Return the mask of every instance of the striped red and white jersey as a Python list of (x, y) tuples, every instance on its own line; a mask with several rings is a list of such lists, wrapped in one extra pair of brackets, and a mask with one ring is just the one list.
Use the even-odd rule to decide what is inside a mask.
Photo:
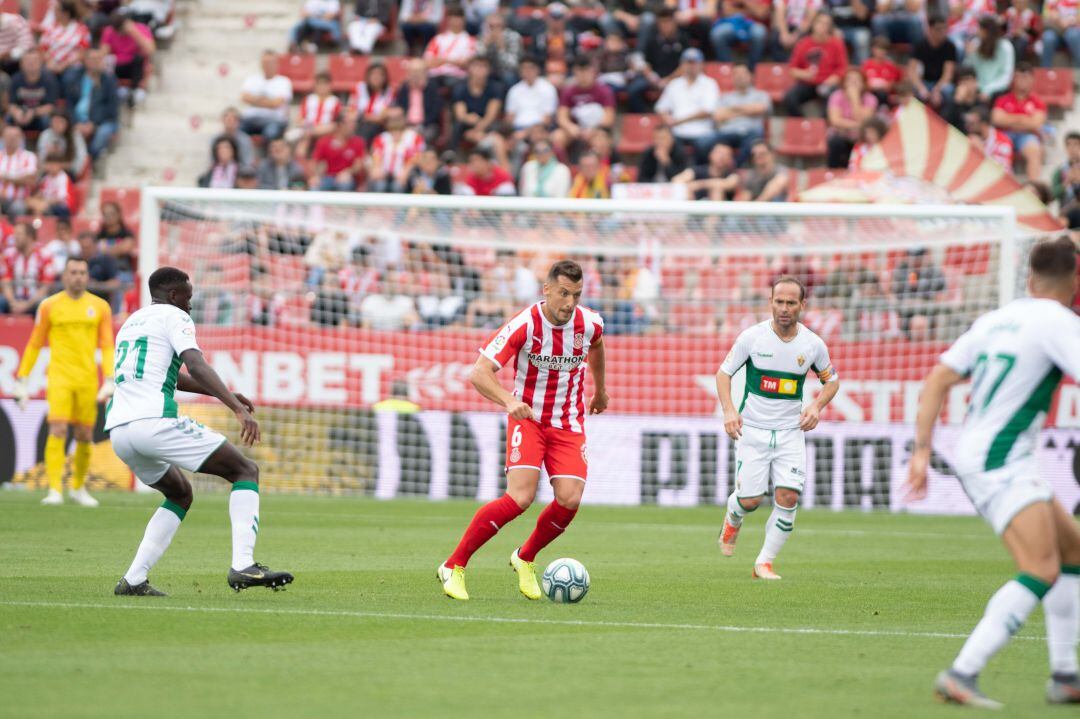
[(1003, 132), (995, 128), (990, 128), (990, 131), (983, 144), (983, 150), (986, 155), (1000, 163), (1011, 175), (1014, 156), (1014, 148), (1011, 139)]
[[(1047, 0), (1044, 6), (1044, 15), (1055, 11), (1062, 20), (1067, 22), (1077, 19), (1080, 14), (1080, 2), (1077, 0)], [(1076, 57), (1072, 60), (1076, 63)]]
[(410, 128), (406, 128), (401, 133), (400, 137), (396, 140), (391, 132), (387, 131), (381, 133), (373, 140), (371, 153), (374, 163), (378, 163), (387, 174), (393, 176), (399, 175), (410, 161), (425, 149), (424, 137)]
[(341, 103), (338, 97), (332, 94), (324, 98), (312, 93), (305, 97), (300, 109), (300, 115), (301, 123), (306, 127), (312, 127), (330, 124), (337, 118), (341, 111)]
[(356, 84), (349, 101), (350, 106), (358, 110), (361, 117), (365, 117), (379, 115), (389, 108), (394, 102), (394, 93), (390, 87), (385, 88), (382, 92), (371, 93), (365, 81), (361, 81)]
[(515, 381), (514, 396), (533, 408), (535, 419), (544, 425), (580, 433), (584, 432), (585, 405), (584, 400), (584, 384), (589, 350), (603, 335), (603, 319), (599, 313), (580, 305), (576, 309), (572, 320), (561, 326), (553, 325), (543, 314), (541, 301), (520, 312), (490, 338), (480, 349), (480, 354), (494, 362), (500, 369), (510, 361), (514, 361)]
[(44, 54), (47, 62), (62, 65), (78, 60), (81, 52), (90, 47), (91, 36), (87, 26), (75, 20), (64, 26), (52, 25), (41, 34), (40, 47)]
[(430, 77), (447, 76), (460, 78), (466, 76), (466, 71), (454, 63), (466, 61), (476, 54), (477, 40), (466, 32), (456, 33), (447, 31), (437, 35), (430, 40), (423, 54), (423, 59), (427, 61), (437, 60), (450, 61), (449, 63), (433, 67), (429, 72)]
[(25, 199), (28, 193), (27, 186), (15, 184), (5, 178), (18, 178), (37, 173), (37, 158), (35, 154), (24, 149), (20, 149), (10, 155), (0, 147), (0, 196), (4, 199)]
[(39, 182), (39, 192), (42, 198), (46, 200), (51, 204), (69, 204), (71, 197), (71, 181), (66, 172), (61, 171), (54, 175), (44, 175)]
[(54, 279), (52, 270), (53, 264), (50, 257), (39, 247), (34, 247), (28, 255), (21, 254), (15, 247), (10, 247), (0, 258), (0, 278), (9, 283), (16, 300), (26, 300), (31, 298), (41, 285), (51, 283)]

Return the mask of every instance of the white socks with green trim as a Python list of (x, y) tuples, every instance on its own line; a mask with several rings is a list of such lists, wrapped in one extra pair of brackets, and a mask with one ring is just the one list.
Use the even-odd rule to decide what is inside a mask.
[(1076, 572), (1079, 567), (1063, 567), (1062, 572), (1053, 586), (1043, 599), (1050, 668), (1052, 675), (1073, 676), (1078, 675), (1077, 645), (1080, 628), (1080, 576)]
[(167, 499), (154, 513), (148, 523), (142, 541), (139, 546), (132, 564), (124, 576), (129, 585), (135, 586), (147, 581), (149, 572), (168, 548), (186, 513), (184, 509)]
[(232, 568), (239, 571), (251, 566), (254, 562), (253, 556), (259, 525), (259, 502), (258, 485), (252, 482), (236, 482), (230, 495), (229, 510), (232, 529)]
[(735, 527), (740, 527), (746, 515), (754, 510), (753, 509), (747, 510), (741, 505), (738, 498), (734, 492), (729, 497), (727, 504), (727, 518), (730, 524)]
[(793, 530), (794, 523), (797, 507), (786, 508), (774, 503), (773, 510), (767, 522), (765, 539), (761, 550), (754, 564), (771, 563), (776, 557)]
[(1001, 587), (988, 602), (984, 615), (971, 634), (952, 665), (953, 671), (964, 676), (976, 676), (995, 654), (1006, 645), (1011, 638), (1022, 626), (1030, 614), (1051, 588), (1049, 584), (1029, 574), (1021, 573)]

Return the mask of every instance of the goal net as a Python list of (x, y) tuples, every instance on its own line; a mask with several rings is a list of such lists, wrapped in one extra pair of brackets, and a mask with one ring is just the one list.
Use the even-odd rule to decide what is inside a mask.
[[(843, 386), (818, 429), (810, 434), (805, 506), (902, 508), (902, 482), (920, 383), (942, 350), (980, 314), (1013, 297), (1020, 287), (1025, 241), (1015, 239), (1012, 211), (987, 207), (875, 207), (604, 201), (565, 201), (389, 195), (150, 189), (142, 197), (141, 277), (160, 265), (176, 265), (193, 275), (193, 313), (205, 355), (229, 385), (256, 401), (264, 441), (250, 453), (260, 464), (264, 485), (275, 490), (366, 493), (377, 497), (492, 498), (504, 487), (505, 416), (475, 392), (466, 378), (482, 341), (518, 310), (538, 300), (542, 277), (554, 259), (575, 258), (585, 269), (584, 303), (604, 314), (610, 411), (588, 421), (590, 474), (586, 500), (596, 503), (689, 505), (722, 503), (731, 489), (735, 452), (720, 423), (713, 376), (739, 331), (769, 317), (769, 285), (780, 273), (799, 277), (810, 290), (803, 322), (826, 340)], [(949, 428), (940, 432), (934, 469), (944, 478), (915, 510), (970, 512), (970, 507), (951, 476)], [(235, 437), (235, 422), (223, 407), (187, 396), (183, 408), (191, 415)], [(958, 421), (966, 394), (960, 388), (950, 398), (944, 420)], [(1064, 457), (1055, 455), (1062, 483), (1074, 485)], [(742, 372), (733, 380), (736, 399), (743, 393)], [(811, 376), (805, 397), (820, 389)]]

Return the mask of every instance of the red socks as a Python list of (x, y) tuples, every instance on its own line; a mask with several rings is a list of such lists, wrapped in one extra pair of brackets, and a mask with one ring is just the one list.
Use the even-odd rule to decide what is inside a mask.
[(519, 550), (518, 557), (525, 561), (532, 562), (540, 551), (563, 533), (577, 513), (576, 509), (572, 510), (559, 505), (557, 501), (553, 502), (543, 509), (538, 518), (536, 528)]
[(445, 563), (445, 567), (452, 568), (456, 565), (464, 567), (474, 553), (497, 533), (499, 529), (520, 515), (524, 511), (508, 493), (484, 505), (476, 512), (457, 547)]

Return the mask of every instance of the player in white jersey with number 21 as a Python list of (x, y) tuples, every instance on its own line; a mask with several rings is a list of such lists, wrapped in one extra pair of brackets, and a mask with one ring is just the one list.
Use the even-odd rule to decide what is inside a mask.
[(1078, 290), (1076, 246), (1067, 236), (1033, 245), (1029, 260), (1028, 296), (982, 316), (943, 355), (926, 380), (919, 406), (908, 482), (911, 499), (925, 498), (933, 428), (950, 388), (969, 377), (972, 381), (967, 409), (951, 460), (961, 484), (978, 513), (992, 525), (1015, 561), (1019, 573), (992, 596), (983, 615), (950, 668), (938, 674), (934, 692), (945, 701), (996, 709), (1002, 705), (982, 694), (977, 684), (978, 674), (1019, 629), (1041, 600), (1044, 609), (1051, 675), (1045, 695), (1049, 703), (1080, 703), (1077, 650), (1080, 621), (1080, 532), (1075, 521), (1054, 498), (1052, 490), (1040, 474), (1035, 455), (1038, 437), (1063, 373), (1080, 381), (1080, 318), (1069, 308)]
[[(257, 465), (238, 451), (224, 436), (180, 414), (174, 396), (177, 389), (215, 397), (233, 411), (241, 425), (241, 438), (248, 447), (260, 440), (259, 427), (252, 415), (253, 405), (244, 396), (232, 393), (205, 360), (196, 342), (195, 327), (189, 313), (193, 289), (186, 272), (167, 266), (153, 272), (148, 280), (152, 304), (133, 313), (122, 326), (115, 341), (115, 393), (107, 406), (105, 429), (110, 432), (112, 448), (141, 482), (161, 492), (166, 500), (150, 519), (132, 565), (114, 589), (116, 595), (163, 596), (148, 582), (148, 573), (168, 547), (192, 503), (192, 486), (179, 469), (214, 474), (232, 483), (229, 507), (233, 548), (228, 584), (236, 591), (252, 586), (264, 586), (276, 589), (294, 581), (291, 573), (274, 571), (254, 561), (253, 554), (259, 526), (259, 474)], [(183, 364), (191, 374), (180, 372)]]
[[(824, 341), (797, 320), (806, 305), (805, 288), (797, 279), (785, 276), (774, 281), (770, 297), (772, 318), (743, 330), (720, 367), (716, 379), (727, 434), (737, 442), (734, 490), (730, 494), (719, 542), (724, 556), (732, 556), (745, 515), (757, 509), (772, 483), (774, 508), (767, 524), (765, 540), (755, 563), (752, 577), (770, 580), (780, 579), (773, 569), (773, 562), (793, 530), (797, 506), (806, 478), (805, 432), (816, 428), (821, 412), (838, 392), (839, 382)], [(745, 366), (745, 391), (738, 410), (731, 399), (731, 376)], [(816, 398), (804, 406), (803, 398), (806, 376), (812, 369), (824, 385)]]

